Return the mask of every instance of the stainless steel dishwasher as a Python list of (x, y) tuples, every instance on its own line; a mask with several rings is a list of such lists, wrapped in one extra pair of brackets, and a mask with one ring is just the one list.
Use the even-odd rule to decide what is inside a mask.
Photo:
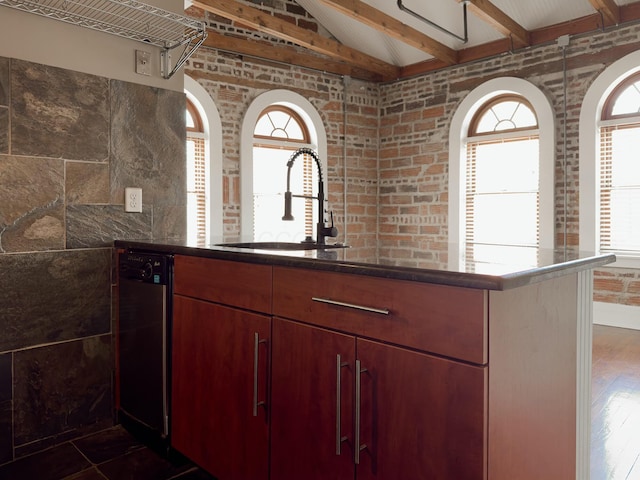
[(119, 421), (128, 429), (138, 436), (150, 446), (166, 452), (169, 448), (170, 360), (170, 342), (173, 259), (171, 255), (129, 251), (118, 255), (118, 317), (117, 342), (119, 405)]

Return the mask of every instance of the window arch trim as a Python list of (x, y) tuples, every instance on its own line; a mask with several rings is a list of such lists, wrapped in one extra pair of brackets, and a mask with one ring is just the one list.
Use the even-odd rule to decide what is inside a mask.
[[(538, 129), (538, 121), (535, 110), (528, 100), (522, 96), (511, 93), (505, 93), (494, 97), (489, 100), (480, 107), (474, 115), (470, 123), (468, 134), (468, 138), (495, 135), (504, 135), (508, 133), (519, 132), (528, 132)], [(478, 127), (481, 119), (494, 107), (504, 102), (508, 102), (513, 101), (522, 104), (530, 110), (536, 119), (536, 126), (519, 127), (497, 131), (485, 132), (478, 132)]]
[(194, 127), (187, 126), (187, 132), (200, 133), (204, 133), (204, 128), (202, 116), (194, 104), (192, 100), (191, 101), (188, 96), (186, 99), (186, 109), (194, 123)]
[[(286, 139), (282, 137), (278, 137), (271, 135), (264, 135), (256, 134), (254, 129), (254, 139), (271, 140), (278, 142), (279, 144), (284, 143), (288, 143), (309, 145), (311, 143), (309, 131), (307, 125), (298, 112), (291, 108), (283, 105), (275, 104), (267, 107), (259, 116), (257, 121), (259, 122), (263, 117), (268, 115), (273, 112), (280, 112), (289, 115), (291, 120), (295, 121), (299, 127), (302, 133), (302, 139), (298, 139), (287, 137)], [(292, 150), (297, 147), (291, 146)], [(274, 126), (274, 130), (278, 128)]]
[(602, 121), (616, 120), (620, 119), (638, 117), (640, 113), (636, 111), (632, 113), (614, 115), (613, 112), (615, 105), (621, 94), (634, 84), (640, 81), (640, 72), (635, 73), (630, 75), (615, 86), (609, 95), (605, 99), (600, 117)]

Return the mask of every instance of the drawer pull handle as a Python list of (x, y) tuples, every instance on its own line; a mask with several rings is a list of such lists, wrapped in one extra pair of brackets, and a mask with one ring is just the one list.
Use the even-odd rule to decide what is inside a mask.
[(385, 315), (389, 315), (390, 311), (387, 309), (381, 309), (354, 304), (347, 303), (328, 299), (315, 297), (312, 297), (312, 301), (338, 306), (369, 312), (374, 313)]
[(258, 407), (266, 405), (264, 401), (258, 401), (258, 370), (259, 348), (259, 344), (266, 343), (266, 340), (260, 340), (258, 332), (254, 332), (254, 360), (253, 365), (254, 369), (253, 376), (253, 416), (257, 418), (258, 412)]
[(360, 452), (368, 447), (366, 444), (360, 444), (361, 410), (361, 374), (368, 370), (361, 368), (361, 364), (360, 360), (356, 360), (355, 404), (355, 440), (354, 438), (355, 454), (354, 463), (359, 466), (360, 462)]
[(341, 443), (347, 439), (347, 437), (341, 435), (341, 368), (350, 365), (347, 363), (342, 363), (340, 354), (337, 354), (336, 359), (336, 429), (336, 454), (337, 456), (341, 455)]

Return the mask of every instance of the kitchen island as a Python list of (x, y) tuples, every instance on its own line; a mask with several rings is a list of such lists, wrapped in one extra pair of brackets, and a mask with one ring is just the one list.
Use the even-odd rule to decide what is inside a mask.
[(171, 445), (221, 479), (399, 479), (587, 479), (589, 474), (589, 448), (592, 269), (615, 261), (614, 255), (569, 255), (537, 251), (534, 263), (495, 261), (490, 264), (456, 256), (455, 265), (429, 268), (405, 258), (397, 261), (368, 257), (356, 249), (276, 251), (219, 246), (199, 247), (180, 242), (149, 242), (116, 241), (116, 248), (167, 253), (175, 255), (173, 318)]

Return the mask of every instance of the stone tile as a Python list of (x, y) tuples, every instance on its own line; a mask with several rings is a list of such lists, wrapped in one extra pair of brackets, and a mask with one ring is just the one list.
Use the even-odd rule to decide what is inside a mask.
[(143, 206), (143, 213), (124, 212), (124, 205), (69, 205), (66, 210), (67, 232), (66, 239), (66, 247), (70, 249), (92, 247), (112, 247), (114, 239), (151, 239), (152, 221), (151, 209)]
[(95, 466), (91, 468), (70, 476), (65, 477), (63, 480), (105, 480), (105, 478), (98, 470)]
[(17, 155), (42, 156), (75, 160), (96, 161), (107, 161), (109, 152), (109, 84), (107, 79), (101, 77), (14, 59), (11, 63), (11, 134), (12, 154)]
[(143, 447), (143, 445), (121, 426), (120, 425), (74, 441), (73, 443), (93, 464), (100, 464), (118, 457), (132, 452)]
[(18, 479), (59, 480), (65, 477), (81, 471), (92, 466), (71, 444), (67, 443), (21, 459), (0, 467), (0, 479)]
[(0, 154), (9, 154), (9, 109), (5, 107), (0, 107)]
[(198, 468), (194, 468), (174, 478), (174, 480), (217, 480), (213, 477), (202, 470)]
[(74, 432), (76, 437), (85, 434), (87, 430), (91, 431), (92, 426), (112, 419), (112, 394), (113, 360), (111, 336), (107, 334), (99, 337), (94, 337), (15, 352), (14, 368), (15, 372), (14, 387), (15, 406), (14, 419), (14, 437), (16, 445), (26, 444), (44, 438), (50, 438), (60, 434), (68, 435)]
[(52, 252), (43, 252), (9, 255), (0, 255), (0, 331), (0, 352), (110, 332), (111, 249)]
[(153, 211), (153, 228), (152, 230), (154, 239), (178, 239), (186, 237), (186, 206), (154, 206)]
[(154, 452), (147, 448), (143, 448), (124, 456), (118, 457), (106, 463), (99, 465), (99, 469), (108, 480), (163, 480), (173, 478), (191, 468), (191, 465), (186, 465), (176, 466), (167, 460), (159, 456)]
[(26, 157), (2, 156), (0, 160), (0, 252), (13, 252), (61, 249), (64, 245), (64, 210), (63, 203), (64, 181), (64, 165), (62, 160)]
[(12, 354), (9, 353), (0, 355), (0, 464), (12, 460), (13, 456), (12, 405)]
[(111, 134), (111, 204), (124, 204), (124, 188), (129, 187), (138, 187), (143, 189), (143, 203), (151, 205), (181, 205), (185, 203), (186, 195), (186, 160), (185, 97), (183, 93), (159, 89), (120, 81), (111, 80), (111, 107), (112, 111)]
[(0, 355), (0, 402), (11, 401), (12, 399), (12, 355), (9, 353)]
[(105, 163), (75, 162), (66, 162), (65, 189), (66, 200), (67, 204), (109, 204), (109, 166)]
[(10, 92), (10, 58), (0, 57), (0, 106), (9, 106)]
[(9, 400), (0, 402), (0, 464), (13, 460), (13, 419), (12, 402)]
[(14, 446), (14, 458), (18, 459), (27, 456), (37, 453), (49, 448), (57, 446), (81, 436), (82, 436), (108, 428), (112, 427), (114, 423), (112, 419), (101, 419), (95, 423), (78, 428), (63, 432), (28, 443)]

